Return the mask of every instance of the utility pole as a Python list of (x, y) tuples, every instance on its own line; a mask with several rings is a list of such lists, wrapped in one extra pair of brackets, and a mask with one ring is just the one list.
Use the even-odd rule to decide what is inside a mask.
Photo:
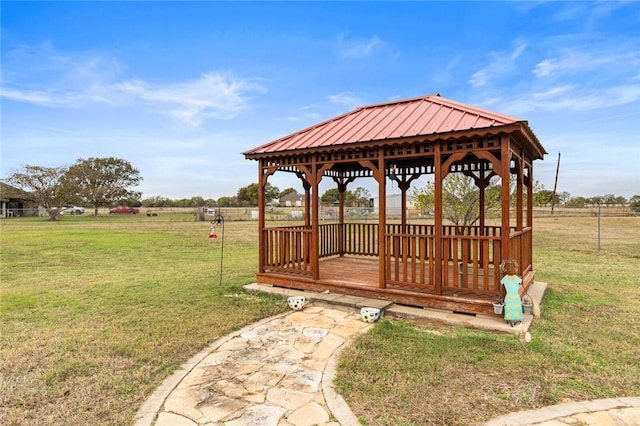
[(554, 186), (552, 198), (551, 211), (551, 215), (553, 215), (556, 196), (558, 178), (560, 162), (560, 151), (558, 154), (557, 166), (556, 170)]

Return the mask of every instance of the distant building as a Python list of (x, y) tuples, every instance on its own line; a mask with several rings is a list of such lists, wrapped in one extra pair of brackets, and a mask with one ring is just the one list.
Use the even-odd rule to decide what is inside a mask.
[[(400, 215), (402, 212), (402, 194), (388, 194), (386, 198), (386, 214), (394, 216), (395, 215)], [(374, 214), (379, 214), (379, 199), (380, 198), (376, 197), (371, 199), (373, 201), (372, 205)], [(413, 205), (410, 200), (407, 200), (407, 209), (413, 209)]]
[(280, 198), (279, 201), (280, 206), (289, 207), (302, 207), (304, 204), (304, 197), (296, 191), (293, 191)]
[(38, 216), (39, 214), (37, 205), (30, 194), (18, 188), (12, 186), (3, 182), (0, 182), (0, 218), (30, 216)]

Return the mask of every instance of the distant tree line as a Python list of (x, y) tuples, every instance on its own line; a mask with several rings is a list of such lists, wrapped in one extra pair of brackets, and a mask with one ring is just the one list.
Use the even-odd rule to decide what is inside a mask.
[[(480, 192), (472, 177), (460, 174), (451, 174), (443, 180), (442, 190), (443, 206), (442, 204), (443, 217), (457, 225), (472, 225), (480, 219), (480, 207), (479, 202)], [(580, 208), (598, 206), (611, 207), (629, 205), (634, 212), (640, 213), (640, 195), (635, 195), (628, 200), (624, 197), (611, 194), (587, 198), (583, 197), (573, 197), (567, 192), (555, 193), (546, 189), (540, 182), (536, 181), (533, 188), (533, 205), (538, 207), (554, 205), (572, 208)], [(414, 206), (424, 213), (430, 212), (434, 209), (435, 195), (435, 185), (433, 181), (428, 181), (424, 188), (415, 188), (412, 193)], [(498, 208), (501, 204), (501, 187), (497, 178), (485, 189), (484, 212)], [(511, 183), (512, 202), (515, 199), (513, 180)]]
[(539, 206), (546, 206), (552, 204), (575, 208), (582, 208), (592, 206), (603, 206), (607, 207), (632, 205), (640, 200), (640, 195), (635, 195), (628, 200), (623, 196), (617, 196), (613, 194), (600, 195), (591, 197), (573, 196), (567, 192), (562, 192), (556, 193), (554, 198), (553, 191), (545, 189), (545, 186), (536, 181), (534, 188), (534, 205)]
[[(141, 193), (133, 190), (142, 180), (139, 171), (123, 158), (79, 158), (73, 166), (48, 167), (25, 165), (11, 173), (5, 181), (30, 194), (33, 200), (46, 210), (51, 220), (55, 220), (58, 212), (63, 206), (74, 205), (90, 206), (94, 208), (94, 216), (98, 214), (98, 208), (119, 205), (134, 207), (254, 207), (258, 205), (259, 184), (255, 183), (239, 188), (234, 196), (222, 196), (216, 200), (199, 196), (174, 200), (158, 195), (141, 200)], [(456, 174), (449, 176), (443, 183), (443, 206), (445, 217), (457, 224), (473, 224), (479, 217), (478, 205), (479, 191), (470, 177)], [(567, 192), (553, 193), (536, 180), (533, 190), (533, 205), (538, 206), (554, 205), (575, 208), (599, 206), (609, 207), (629, 205), (634, 212), (640, 213), (640, 195), (634, 195), (630, 199), (612, 194), (590, 197), (572, 196)], [(433, 208), (434, 188), (433, 182), (427, 182), (426, 187), (414, 189), (411, 195), (416, 208), (426, 212)], [(368, 207), (371, 194), (364, 188), (358, 187), (353, 191), (344, 191), (345, 206)], [(266, 205), (278, 205), (279, 199), (296, 190), (292, 187), (281, 190), (268, 182), (265, 187), (264, 196)], [(498, 183), (493, 183), (485, 189), (485, 209), (492, 209), (500, 204), (501, 190)], [(324, 205), (333, 205), (338, 201), (339, 193), (336, 187), (322, 193), (320, 200)]]
[[(203, 206), (216, 207), (254, 207), (258, 205), (258, 197), (259, 187), (257, 183), (252, 184), (239, 188), (235, 196), (222, 196), (216, 200), (212, 199), (205, 199), (200, 196), (174, 200), (160, 196), (155, 196), (141, 200), (141, 205), (148, 208), (157, 207), (199, 207)], [(345, 205), (350, 206), (368, 206), (370, 195), (369, 191), (359, 186), (355, 191), (345, 191), (344, 197)], [(287, 188), (281, 191), (277, 186), (267, 183), (265, 187), (265, 203), (268, 205), (278, 205), (280, 199), (293, 192), (298, 192), (293, 188)], [(326, 190), (321, 196), (321, 202), (325, 204), (332, 205), (338, 200), (339, 194), (337, 188)]]

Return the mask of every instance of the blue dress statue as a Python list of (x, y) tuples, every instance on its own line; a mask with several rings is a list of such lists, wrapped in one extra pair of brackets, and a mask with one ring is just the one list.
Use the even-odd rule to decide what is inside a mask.
[(504, 301), (504, 319), (512, 326), (523, 320), (522, 302), (519, 293), (519, 287), (523, 280), (518, 275), (505, 275), (500, 281), (506, 290), (506, 295)]

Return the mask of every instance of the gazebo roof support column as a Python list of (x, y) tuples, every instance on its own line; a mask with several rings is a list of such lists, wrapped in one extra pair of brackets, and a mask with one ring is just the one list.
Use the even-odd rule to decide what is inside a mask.
[(311, 227), (311, 248), (310, 252), (311, 262), (312, 276), (314, 280), (319, 280), (319, 197), (319, 181), (321, 178), (321, 173), (318, 172), (318, 166), (316, 156), (312, 156), (311, 175), (312, 198), (311, 199), (312, 203), (311, 220), (312, 218)]
[(526, 177), (525, 185), (526, 183), (527, 189), (527, 227), (533, 227), (533, 178), (532, 173), (533, 175), (533, 170), (532, 166), (528, 165), (527, 166), (529, 174)]
[(344, 256), (344, 250), (345, 230), (344, 226), (345, 220), (345, 215), (344, 196), (347, 189), (347, 185), (355, 180), (355, 177), (346, 178), (343, 176), (338, 177), (333, 178), (337, 185), (338, 192), (339, 208), (339, 216), (338, 218), (339, 222), (338, 245), (339, 256)]
[(385, 268), (386, 254), (386, 243), (385, 239), (386, 227), (386, 168), (384, 152), (384, 148), (379, 148), (378, 153), (378, 166), (377, 173), (373, 173), (378, 183), (379, 209), (378, 245), (379, 257), (379, 288), (385, 288), (385, 284), (386, 272)]
[(310, 192), (311, 186), (305, 177), (305, 174), (301, 172), (296, 172), (297, 177), (302, 181), (302, 185), (305, 192), (304, 197), (304, 213), (305, 227), (311, 227), (311, 194)]
[(305, 206), (305, 227), (310, 227), (311, 225), (311, 187), (308, 182), (305, 181), (303, 184), (303, 188), (305, 192), (305, 196), (304, 200)]
[(517, 178), (516, 189), (516, 224), (517, 230), (521, 231), (523, 228), (523, 220), (524, 202), (523, 198), (524, 194), (523, 189), (523, 164), (522, 160), (518, 158), (516, 161), (516, 174)]
[(378, 195), (379, 199), (378, 214), (379, 218), (378, 235), (378, 248), (379, 270), (379, 288), (385, 288), (386, 268), (385, 270), (386, 252), (385, 236), (386, 230), (386, 173), (385, 166), (384, 147), (378, 148), (378, 157), (377, 164), (370, 160), (363, 160), (359, 161), (360, 165), (371, 170), (373, 177), (378, 183)]
[(390, 178), (396, 182), (398, 186), (401, 191), (401, 223), (402, 233), (406, 233), (407, 217), (407, 192), (411, 185), (412, 181), (420, 177), (420, 173), (415, 173), (408, 177), (405, 169), (402, 169), (400, 177), (395, 174), (391, 174)]
[(443, 173), (441, 147), (439, 142), (434, 145), (434, 233), (434, 254), (435, 258), (434, 267), (434, 291), (436, 295), (442, 295), (443, 265), (443, 244), (442, 240), (443, 214), (442, 210), (443, 196)]
[(481, 162), (480, 166), (479, 187), (479, 217), (480, 235), (485, 235), (486, 218), (485, 213), (485, 202), (486, 204), (485, 195), (485, 190), (488, 184), (486, 176), (486, 164)]
[(264, 194), (269, 175), (271, 175), (276, 172), (277, 167), (273, 166), (268, 166), (266, 160), (260, 159), (258, 168), (259, 172), (258, 181), (259, 188), (258, 189), (258, 217), (259, 239), (259, 272), (265, 272), (266, 254), (264, 237), (265, 219), (265, 194)]
[(496, 259), (496, 261), (500, 260), (508, 259), (510, 255), (510, 170), (511, 152), (510, 139), (509, 135), (503, 135), (501, 138), (501, 175), (500, 173), (501, 181), (501, 253), (502, 259)]

